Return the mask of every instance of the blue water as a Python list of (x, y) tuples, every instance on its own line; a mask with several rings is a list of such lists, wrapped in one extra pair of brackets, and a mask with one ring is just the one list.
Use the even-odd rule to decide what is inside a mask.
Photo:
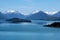
[(34, 21), (31, 23), (22, 23), (16, 24), (8, 23), (4, 23), (0, 24), (0, 40), (60, 40), (60, 28), (57, 28), (45, 27), (43, 25), (53, 22), (56, 22), (54, 21)]

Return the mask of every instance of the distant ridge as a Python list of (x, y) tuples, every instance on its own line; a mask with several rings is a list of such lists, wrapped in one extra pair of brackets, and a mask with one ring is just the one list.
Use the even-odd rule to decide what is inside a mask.
[(60, 17), (60, 11), (57, 12), (57, 13), (52, 16), (56, 17)]
[(30, 19), (35, 20), (45, 19), (50, 18), (50, 16), (44, 12), (42, 11), (40, 11), (34, 14), (32, 14), (26, 17), (26, 19)]
[(25, 16), (17, 11), (13, 12), (6, 12), (5, 15), (7, 18), (7, 19), (16, 18), (20, 18), (24, 19)]
[[(15, 12), (13, 9), (12, 11), (0, 12), (0, 20), (4, 20), (14, 18), (26, 19), (31, 20), (60, 20), (60, 11), (59, 11), (53, 15), (49, 15), (46, 13), (42, 11), (35, 12), (29, 15), (26, 15), (26, 16), (15, 10)], [(52, 13), (51, 12), (51, 14), (52, 14)]]
[(1, 12), (0, 13), (0, 20), (5, 20), (6, 19), (5, 15)]

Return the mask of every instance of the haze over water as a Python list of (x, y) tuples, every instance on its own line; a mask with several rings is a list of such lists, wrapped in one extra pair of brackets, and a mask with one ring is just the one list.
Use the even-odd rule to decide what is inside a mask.
[[(33, 21), (33, 23), (19, 23), (19, 24), (13, 24), (13, 23), (4, 23), (4, 24), (0, 24), (0, 40), (57, 40), (57, 39), (59, 40), (60, 39), (60, 37), (59, 37), (60, 35), (59, 34), (60, 34), (60, 28), (51, 28), (51, 27), (44, 27), (43, 25), (48, 23), (50, 23), (55, 21), (50, 21), (50, 22), (49, 21), (39, 21), (40, 23), (39, 25), (38, 22), (36, 20), (35, 21)], [(34, 22), (36, 22), (34, 23)], [(35, 24), (36, 23), (36, 24)], [(42, 24), (41, 24), (42, 23)]]

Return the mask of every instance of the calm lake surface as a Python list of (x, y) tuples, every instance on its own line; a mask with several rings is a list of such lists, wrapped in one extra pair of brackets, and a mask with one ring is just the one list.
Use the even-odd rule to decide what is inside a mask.
[(0, 24), (0, 40), (60, 40), (60, 28), (57, 28), (45, 27), (42, 25), (53, 23), (51, 22), (56, 22), (54, 21), (43, 21), (39, 20), (35, 21), (37, 20), (32, 20), (32, 23), (22, 23), (16, 24), (8, 23), (4, 23)]

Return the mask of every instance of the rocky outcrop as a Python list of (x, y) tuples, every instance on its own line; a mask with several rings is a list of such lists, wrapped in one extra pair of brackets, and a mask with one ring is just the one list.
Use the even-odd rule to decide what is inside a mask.
[(32, 22), (29, 20), (21, 19), (17, 18), (14, 18), (6, 20), (7, 21), (10, 23), (17, 23), (28, 22)]
[(53, 27), (60, 28), (60, 22), (55, 22), (53, 23), (48, 25), (44, 25), (44, 26), (49, 27)]

